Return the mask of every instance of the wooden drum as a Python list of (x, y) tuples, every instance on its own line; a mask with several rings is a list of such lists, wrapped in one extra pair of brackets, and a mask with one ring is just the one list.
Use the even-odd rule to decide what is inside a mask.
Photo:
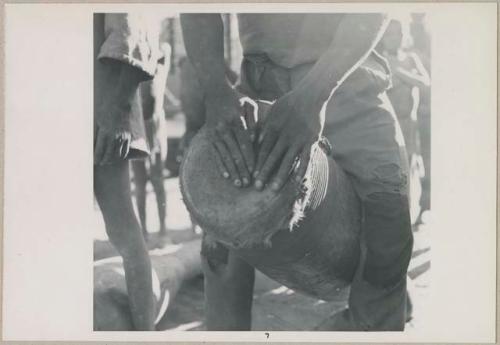
[[(214, 153), (208, 140), (207, 131), (203, 127), (192, 141), (181, 167), (180, 182), (184, 201), (193, 218), (199, 223), (208, 239), (222, 243), (254, 267), (275, 280), (292, 289), (323, 300), (334, 300), (342, 290), (350, 284), (359, 261), (360, 249), (361, 207), (349, 178), (338, 165), (317, 146), (313, 148), (305, 181), (299, 184), (291, 178), (278, 193), (268, 188), (258, 192), (254, 187), (237, 188), (228, 180), (221, 177), (214, 160)], [(264, 118), (269, 106), (259, 102), (259, 121)]]

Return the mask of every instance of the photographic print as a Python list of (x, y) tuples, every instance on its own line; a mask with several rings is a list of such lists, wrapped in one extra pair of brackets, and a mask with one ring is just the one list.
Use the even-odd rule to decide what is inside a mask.
[(485, 343), (495, 341), (497, 278), (497, 3), (99, 3), (5, 4), (4, 110), (2, 332), (3, 341), (176, 342), (356, 342), (377, 343), (438, 342)]
[(94, 331), (234, 330), (345, 331), (401, 331), (418, 323), (419, 301), (428, 294), (431, 246), (430, 167), (431, 34), (425, 13), (403, 13), (396, 17), (382, 13), (164, 13), (94, 13), (94, 187), (97, 217), (104, 216), (94, 240)]

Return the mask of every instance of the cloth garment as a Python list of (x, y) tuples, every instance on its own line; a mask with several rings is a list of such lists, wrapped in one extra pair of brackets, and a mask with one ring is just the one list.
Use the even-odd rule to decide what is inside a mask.
[[(406, 317), (406, 274), (412, 250), (413, 240), (410, 221), (407, 178), (408, 170), (403, 137), (393, 110), (385, 92), (391, 83), (389, 71), (385, 60), (373, 52), (364, 63), (350, 75), (336, 91), (326, 106), (324, 136), (328, 138), (332, 146), (332, 157), (350, 175), (355, 189), (363, 204), (363, 217), (364, 257), (352, 285), (349, 300), (349, 310), (350, 326), (340, 330), (403, 330)], [(270, 58), (262, 54), (245, 55), (242, 65), (240, 90), (252, 97), (273, 101), (294, 88), (307, 73), (313, 64), (303, 64), (291, 69), (276, 65)]]
[[(101, 31), (100, 36), (102, 43), (99, 47), (97, 60), (110, 59), (117, 60), (131, 65), (145, 72), (151, 77), (155, 74), (158, 61), (162, 56), (162, 52), (159, 46), (160, 22), (156, 19), (140, 13), (133, 14), (129, 13), (110, 13), (104, 15), (104, 31)], [(98, 16), (103, 14), (95, 14)]]
[(277, 14), (269, 13), (265, 14), (243, 13), (238, 15), (239, 35), (244, 55), (255, 54), (264, 54), (275, 63), (281, 66), (289, 68), (316, 61), (328, 48), (344, 15), (340, 13), (330, 14), (299, 13)]

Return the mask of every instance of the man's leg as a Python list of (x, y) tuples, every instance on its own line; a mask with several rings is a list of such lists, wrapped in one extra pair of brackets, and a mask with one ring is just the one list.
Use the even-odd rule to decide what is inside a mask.
[[(413, 241), (409, 212), (409, 204), (407, 196), (401, 188), (400, 184), (387, 183), (385, 189), (378, 184), (382, 181), (372, 181), (377, 191), (366, 186), (361, 186), (358, 181), (356, 189), (362, 188), (369, 192), (365, 194), (360, 194), (363, 206), (363, 219), (360, 263), (352, 284), (348, 304), (348, 309), (325, 321), (317, 330), (350, 331), (403, 331), (407, 317), (407, 306), (406, 273), (411, 256)], [(381, 166), (380, 171), (385, 171), (391, 174), (401, 173), (399, 168), (393, 165)], [(402, 182), (404, 179), (391, 177)]]
[(155, 302), (152, 287), (152, 269), (150, 260), (141, 230), (134, 213), (131, 197), (128, 161), (121, 161), (110, 165), (94, 166), (94, 192), (103, 216), (107, 233), (111, 242), (122, 257), (131, 312), (135, 330), (142, 331), (154, 331)]
[(148, 180), (148, 174), (146, 166), (146, 162), (143, 160), (135, 160), (131, 162), (134, 175), (135, 186), (136, 202), (140, 221), (142, 229), (145, 239), (147, 239), (148, 234), (146, 214), (146, 187)]
[(202, 266), (204, 274), (205, 294), (205, 319), (207, 330), (212, 331), (247, 331), (251, 330), (251, 315), (253, 296), (253, 291), (255, 274), (254, 268), (235, 255), (230, 251), (216, 242), (215, 246), (208, 246), (204, 238), (202, 246)]
[(337, 116), (331, 126), (330, 133), (326, 132), (333, 147), (333, 155), (339, 165), (352, 177), (352, 181), (363, 207), (363, 238), (362, 249), (363, 255), (360, 266), (351, 287), (348, 310), (330, 320), (330, 330), (400, 331), (404, 329), (406, 318), (406, 274), (412, 250), (413, 241), (410, 218), (408, 194), (408, 164), (400, 130), (391, 108), (385, 95), (348, 94), (349, 89), (345, 89), (345, 98), (336, 100), (327, 106), (327, 116)]
[[(363, 198), (363, 209), (364, 213), (363, 226), (364, 245), (366, 253), (363, 263), (351, 287), (351, 292), (349, 300), (349, 307), (355, 323), (360, 325), (364, 330), (383, 331), (403, 331), (407, 316), (406, 309), (407, 300), (406, 275), (412, 251), (413, 241), (410, 218), (408, 196), (403, 192), (398, 190), (398, 186), (389, 184), (387, 189), (370, 193)], [(392, 173), (400, 174), (400, 169), (395, 166), (383, 166), (380, 168)], [(394, 186), (394, 191), (388, 190)]]
[(151, 160), (150, 169), (150, 177), (153, 188), (155, 193), (158, 211), (160, 228), (159, 230), (160, 234), (165, 235), (167, 231), (166, 226), (166, 192), (164, 187), (163, 174), (163, 167), (164, 163), (161, 158), (161, 154), (157, 153), (154, 160)]

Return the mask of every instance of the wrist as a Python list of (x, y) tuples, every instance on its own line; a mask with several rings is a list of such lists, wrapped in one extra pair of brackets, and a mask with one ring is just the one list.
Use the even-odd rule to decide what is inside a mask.
[(328, 52), (319, 60), (315, 64), (312, 68), (299, 83), (296, 88), (297, 93), (303, 95), (303, 102), (314, 108), (318, 108), (321, 109), (323, 105), (330, 97), (332, 93), (338, 86), (343, 78), (343, 74), (337, 65), (331, 63), (331, 61), (337, 61), (340, 53), (334, 50)]

